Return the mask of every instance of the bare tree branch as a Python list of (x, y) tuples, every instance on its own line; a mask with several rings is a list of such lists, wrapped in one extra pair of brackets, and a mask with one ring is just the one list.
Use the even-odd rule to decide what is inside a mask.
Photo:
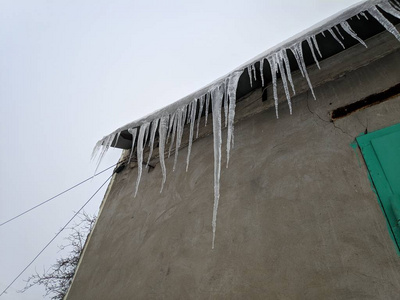
[(68, 241), (67, 244), (59, 246), (60, 251), (69, 248), (71, 248), (67, 257), (57, 259), (56, 263), (51, 266), (48, 270), (43, 269), (43, 273), (38, 273), (35, 269), (35, 274), (31, 275), (26, 281), (26, 286), (18, 292), (24, 292), (33, 286), (40, 285), (44, 286), (46, 292), (45, 296), (51, 295), (51, 300), (62, 300), (66, 294), (71, 283), (87, 238), (93, 227), (96, 220), (96, 216), (87, 214), (86, 212), (82, 212), (79, 216), (79, 221), (70, 228), (71, 232), (69, 236), (64, 239)]

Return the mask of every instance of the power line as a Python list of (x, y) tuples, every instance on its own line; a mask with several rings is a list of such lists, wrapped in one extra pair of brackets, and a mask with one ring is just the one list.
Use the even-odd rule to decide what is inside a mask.
[(115, 166), (124, 162), (125, 161), (121, 161), (105, 169), (98, 173), (97, 173), (91, 177), (88, 178), (80, 182), (58, 194), (46, 200), (27, 210), (8, 220), (2, 223), (0, 223), (0, 227), (14, 220), (31, 211), (43, 205), (60, 196), (77, 187), (90, 180), (94, 177), (99, 175), (107, 171)]
[(58, 236), (71, 222), (79, 213), (93, 198), (100, 190), (109, 180), (113, 175), (114, 173), (112, 175), (107, 178), (107, 179), (96, 191), (81, 207), (59, 231), (44, 247), (33, 259), (14, 279), (3, 291), (0, 295), (0, 297), (6, 292), (19, 277), (23, 274), (44, 251)]

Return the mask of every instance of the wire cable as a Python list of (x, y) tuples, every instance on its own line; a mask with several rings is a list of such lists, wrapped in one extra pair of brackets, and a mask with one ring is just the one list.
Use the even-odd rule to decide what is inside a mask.
[(58, 194), (44, 201), (25, 211), (17, 215), (2, 223), (0, 223), (0, 227), (14, 220), (31, 211), (43, 205), (60, 196), (75, 188), (92, 179), (92, 178), (101, 174), (116, 166), (116, 165), (124, 163), (126, 161), (121, 161), (107, 168), (80, 182)]
[(44, 247), (33, 259), (14, 279), (3, 291), (0, 295), (0, 298), (3, 294), (7, 293), (6, 292), (19, 277), (30, 267), (33, 263), (45, 250), (59, 235), (71, 222), (79, 213), (93, 198), (108, 181), (113, 176), (114, 172), (113, 173), (113, 174), (107, 178), (107, 179), (96, 191), (81, 207), (58, 232)]

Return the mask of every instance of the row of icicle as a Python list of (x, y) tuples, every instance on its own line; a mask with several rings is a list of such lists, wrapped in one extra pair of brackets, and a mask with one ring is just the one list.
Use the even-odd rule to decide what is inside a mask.
[[(312, 94), (315, 100), (313, 88), (307, 72), (307, 68), (303, 58), (302, 40), (287, 48), (283, 48), (242, 69), (229, 75), (220, 83), (211, 87), (207, 93), (180, 107), (173, 113), (166, 113), (150, 122), (143, 123), (140, 127), (131, 128), (127, 130), (132, 136), (132, 146), (129, 160), (130, 162), (136, 146), (136, 153), (138, 172), (135, 193), (136, 198), (142, 173), (144, 149), (148, 141), (149, 153), (146, 166), (147, 167), (152, 156), (158, 128), (159, 157), (162, 173), (161, 193), (166, 179), (166, 171), (165, 162), (166, 146), (169, 142), (168, 156), (169, 158), (175, 144), (175, 155), (173, 167), (175, 171), (178, 155), (178, 151), (181, 145), (184, 127), (189, 123), (189, 139), (186, 163), (186, 171), (188, 170), (194, 133), (196, 127), (196, 138), (198, 138), (201, 118), (204, 108), (205, 124), (207, 126), (209, 108), (212, 107), (214, 147), (214, 204), (212, 222), (213, 235), (212, 242), (212, 248), (214, 248), (218, 205), (220, 196), (219, 189), (221, 169), (222, 119), (222, 106), (225, 114), (224, 122), (227, 129), (226, 151), (227, 155), (227, 168), (229, 163), (230, 151), (234, 143), (234, 123), (236, 100), (236, 90), (239, 79), (246, 67), (250, 78), (250, 83), (252, 87), (253, 79), (257, 80), (255, 64), (259, 62), (262, 87), (265, 83), (263, 75), (264, 59), (268, 61), (271, 71), (274, 102), (277, 119), (278, 117), (277, 73), (280, 74), (290, 113), (292, 115), (291, 95), (289, 83), (294, 96), (295, 92), (287, 51), (289, 50), (293, 53), (302, 76), (306, 79)], [(399, 6), (391, 4), (387, 1), (382, 1), (366, 10), (372, 16), (388, 31), (400, 41), (400, 34), (392, 23), (383, 16), (376, 6), (388, 13), (400, 19)], [(345, 49), (343, 42), (344, 38), (338, 27), (366, 47), (365, 42), (357, 36), (346, 20), (326, 30)], [(118, 131), (106, 136), (96, 144), (92, 157), (96, 156), (99, 151), (98, 166), (111, 144), (116, 145), (122, 131)], [(318, 33), (305, 38), (317, 67), (320, 68), (316, 53), (322, 58), (316, 38)], [(363, 11), (355, 16), (369, 19)], [(325, 31), (319, 32), (325, 37)]]

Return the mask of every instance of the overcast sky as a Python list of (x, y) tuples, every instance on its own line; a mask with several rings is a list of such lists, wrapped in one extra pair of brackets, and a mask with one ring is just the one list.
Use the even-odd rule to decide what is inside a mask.
[[(295, 1), (285, 0), (176, 1), (90, 0), (0, 0), (0, 177), (0, 223), (68, 188), (93, 174), (96, 165), (90, 161), (91, 150), (97, 141), (117, 128), (190, 94), (260, 53), (310, 26), (358, 1), (344, 0)], [(108, 173), (0, 228), (0, 293), (31, 260), (106, 179)], [(36, 270), (40, 271), (51, 266), (59, 255), (57, 245), (63, 244), (63, 233), (0, 299), (38, 299), (44, 294), (44, 288), (34, 288), (21, 295), (15, 291), (24, 287), (24, 280)], [(116, 163), (121, 151), (110, 149), (99, 170)], [(96, 214), (104, 193), (104, 188), (85, 210)]]

